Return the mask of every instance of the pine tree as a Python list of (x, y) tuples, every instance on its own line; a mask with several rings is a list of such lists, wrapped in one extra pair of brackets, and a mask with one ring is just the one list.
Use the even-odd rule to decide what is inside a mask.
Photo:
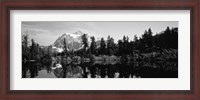
[(96, 43), (94, 35), (92, 38), (91, 36), (91, 41), (90, 50), (92, 54), (95, 54), (96, 52), (96, 46), (97, 48)]
[(28, 41), (28, 34), (24, 34), (22, 37), (22, 51), (23, 59), (26, 59), (27, 60), (29, 56), (29, 52)]
[(67, 46), (65, 37), (63, 43), (64, 51), (64, 55), (68, 54), (67, 53)]
[(118, 40), (118, 55), (122, 55), (123, 53), (123, 44), (122, 40)]
[(81, 38), (82, 38), (82, 43), (84, 52), (83, 50), (84, 55), (86, 52), (86, 50), (88, 46), (88, 41), (87, 34), (83, 34)]
[(101, 38), (100, 47), (99, 54), (103, 55), (106, 54), (106, 44), (104, 38)]
[(31, 59), (35, 59), (36, 49), (36, 44), (34, 40), (35, 39), (31, 39), (32, 44), (30, 48), (31, 58)]

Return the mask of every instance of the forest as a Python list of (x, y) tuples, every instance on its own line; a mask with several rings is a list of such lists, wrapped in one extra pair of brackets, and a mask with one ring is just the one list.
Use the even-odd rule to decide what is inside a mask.
[[(122, 38), (115, 43), (113, 38), (109, 35), (107, 39), (101, 38), (99, 47), (97, 44), (97, 42), (94, 36), (88, 38), (87, 34), (83, 34), (82, 37), (82, 47), (80, 50), (74, 51), (69, 51), (66, 47), (66, 43), (65, 38), (63, 42), (64, 47), (64, 51), (61, 53), (56, 53), (51, 51), (51, 46), (45, 47), (41, 46), (33, 40), (32, 38), (30, 43), (28, 34), (23, 34), (22, 37), (22, 60), (23, 62), (32, 61), (42, 61), (46, 63), (50, 63), (52, 59), (52, 57), (56, 57), (58, 56), (66, 58), (67, 57), (72, 59), (75, 56), (80, 58), (84, 60), (84, 59), (88, 58), (90, 62), (91, 61), (95, 60), (95, 58), (100, 57), (105, 60), (109, 57), (114, 56), (113, 59), (117, 59), (120, 61), (138, 60), (147, 61), (157, 61), (159, 60), (164, 61), (168, 60), (173, 61), (177, 61), (178, 59), (178, 28), (171, 28), (171, 30), (168, 26), (166, 29), (159, 33), (153, 33), (151, 29), (145, 30), (143, 34), (139, 37), (133, 34), (133, 37), (129, 37), (124, 35)], [(89, 39), (91, 39), (91, 43), (89, 43)]]

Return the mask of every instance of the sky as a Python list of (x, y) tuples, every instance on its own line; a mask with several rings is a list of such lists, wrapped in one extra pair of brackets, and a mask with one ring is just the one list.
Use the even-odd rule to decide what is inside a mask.
[(176, 21), (127, 21), (90, 21), (92, 22), (84, 21), (35, 21), (23, 21), (21, 25), (22, 25), (22, 34), (26, 33), (27, 34), (28, 32), (29, 39), (34, 39), (36, 43), (39, 43), (40, 45), (47, 46), (53, 44), (56, 40), (60, 36), (65, 33), (73, 33), (79, 31), (81, 31), (91, 36), (95, 36), (98, 39), (102, 37), (107, 40), (108, 35), (109, 35), (114, 38), (115, 42), (123, 38), (124, 35), (129, 37), (129, 40), (133, 40), (135, 34), (139, 37), (143, 34), (145, 30), (151, 29), (154, 35), (163, 31), (168, 27), (172, 28), (173, 27), (178, 27), (178, 22)]

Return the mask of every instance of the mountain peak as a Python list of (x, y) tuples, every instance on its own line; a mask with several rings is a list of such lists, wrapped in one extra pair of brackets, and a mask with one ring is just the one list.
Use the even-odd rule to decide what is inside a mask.
[(83, 35), (84, 33), (83, 32), (79, 30), (80, 31), (78, 31), (71, 34), (79, 35)]
[(62, 37), (61, 35), (54, 43), (53, 46), (57, 48), (63, 48), (64, 46), (63, 42), (64, 44), (64, 38), (66, 42), (66, 46), (68, 50), (75, 50), (81, 47), (81, 37), (83, 33), (80, 31), (78, 31), (74, 33), (67, 33), (67, 32), (63, 34), (62, 33)]
[(82, 36), (84, 33), (81, 31), (76, 31), (78, 32), (70, 33), (65, 33), (60, 37), (70, 36), (74, 38), (76, 38)]
[[(78, 32), (71, 33), (67, 33), (67, 32), (63, 34), (54, 42), (52, 46), (55, 48), (53, 49), (57, 48), (58, 50), (58, 51), (63, 48), (64, 48), (64, 41), (65, 39), (67, 49), (71, 51), (72, 50), (80, 50), (78, 49), (82, 48), (82, 42), (81, 44), (82, 39), (83, 38), (81, 38), (84, 33), (81, 31), (76, 31)], [(96, 44), (99, 45), (100, 45), (100, 40), (97, 38)], [(87, 36), (89, 44), (91, 41), (90, 36)]]

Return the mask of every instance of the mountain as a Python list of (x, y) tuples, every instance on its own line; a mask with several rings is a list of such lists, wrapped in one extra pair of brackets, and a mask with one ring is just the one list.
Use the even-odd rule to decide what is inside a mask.
[[(58, 38), (53, 44), (52, 46), (51, 44), (53, 51), (62, 52), (63, 52), (64, 48), (63, 50), (64, 46), (64, 38), (66, 42), (66, 46), (69, 51), (74, 50), (74, 51), (78, 50), (82, 48), (82, 38), (81, 38), (84, 33), (80, 31), (76, 31), (78, 32), (70, 33), (65, 33), (63, 34), (59, 37)], [(100, 39), (96, 38), (96, 43), (97, 47), (100, 47)], [(90, 36), (91, 37), (93, 37), (88, 35), (88, 41), (89, 47), (91, 42)]]
[(64, 38), (66, 42), (66, 46), (68, 50), (76, 50), (81, 48), (82, 47), (81, 42), (81, 40), (82, 42), (81, 37), (84, 33), (80, 31), (73, 33), (65, 33), (61, 36), (54, 42), (52, 46), (55, 48), (55, 47), (58, 48), (64, 48)]

